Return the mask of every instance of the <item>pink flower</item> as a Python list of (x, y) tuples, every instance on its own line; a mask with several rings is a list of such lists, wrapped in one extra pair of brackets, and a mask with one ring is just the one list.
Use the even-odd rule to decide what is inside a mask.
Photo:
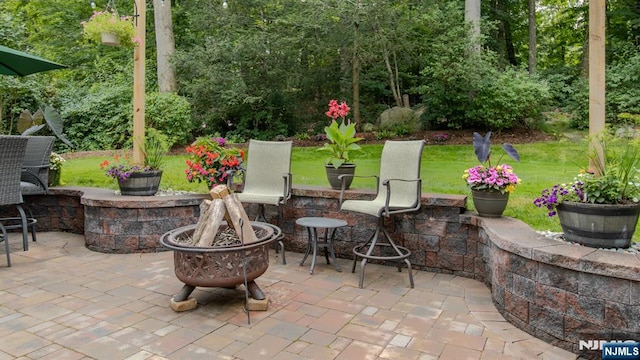
[(329, 106), (329, 110), (325, 113), (326, 115), (334, 120), (338, 118), (342, 118), (344, 121), (344, 119), (348, 114), (350, 110), (349, 106), (344, 102), (338, 104), (337, 100), (332, 99), (331, 101), (330, 99), (328, 106)]

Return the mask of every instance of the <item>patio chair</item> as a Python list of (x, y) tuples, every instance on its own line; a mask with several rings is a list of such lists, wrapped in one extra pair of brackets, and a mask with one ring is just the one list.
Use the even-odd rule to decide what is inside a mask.
[(23, 195), (45, 195), (48, 191), (48, 178), (50, 162), (50, 157), (53, 147), (55, 137), (51, 136), (29, 136), (24, 158), (22, 170), (20, 188)]
[[(363, 289), (364, 279), (364, 271), (368, 260), (398, 261), (398, 271), (401, 271), (401, 260), (407, 265), (411, 289), (414, 287), (411, 264), (408, 258), (411, 254), (410, 250), (405, 247), (397, 245), (390, 236), (384, 225), (384, 219), (399, 213), (418, 211), (421, 205), (421, 189), (420, 166), (421, 158), (425, 142), (421, 141), (386, 141), (383, 148), (380, 163), (380, 176), (368, 176), (377, 178), (376, 197), (372, 200), (344, 200), (344, 184), (340, 196), (340, 210), (360, 213), (377, 217), (379, 222), (373, 234), (366, 242), (355, 246), (353, 250), (354, 256), (352, 272), (355, 272), (357, 259), (362, 257), (359, 287)], [(341, 175), (342, 184), (348, 176), (361, 177), (367, 176)], [(384, 240), (379, 234), (384, 234)]]
[[(290, 169), (292, 145), (292, 141), (264, 141), (251, 139), (249, 143), (248, 150), (248, 158), (246, 162), (246, 166), (242, 171), (242, 191), (236, 195), (241, 203), (250, 203), (257, 204), (259, 208), (255, 220), (266, 222), (265, 211), (265, 205), (271, 205), (276, 206), (283, 205), (291, 198), (292, 176)], [(286, 264), (283, 241), (278, 240), (282, 255), (283, 264)], [(228, 187), (233, 188), (233, 179), (235, 174), (230, 174)], [(279, 212), (279, 225), (282, 226), (281, 212)]]
[(11, 267), (7, 230), (22, 228), (23, 244), (27, 239), (27, 234), (28, 220), (24, 211), (21, 205), (23, 200), (20, 190), (20, 173), (27, 143), (27, 137), (19, 136), (0, 136), (0, 170), (0, 206), (5, 207), (13, 205), (17, 207), (20, 217), (16, 218), (9, 217), (5, 218), (0, 218), (0, 228), (2, 235), (2, 241), (4, 241), (7, 260), (7, 265)]

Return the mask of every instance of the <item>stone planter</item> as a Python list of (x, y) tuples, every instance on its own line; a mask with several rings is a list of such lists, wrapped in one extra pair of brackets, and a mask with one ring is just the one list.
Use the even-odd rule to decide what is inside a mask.
[(157, 192), (161, 180), (162, 170), (157, 171), (141, 172), (135, 172), (130, 175), (130, 177), (123, 181), (118, 181), (119, 187), (122, 195), (152, 196)]
[[(353, 175), (355, 172), (356, 164), (344, 164), (337, 168), (329, 164), (325, 166), (326, 170), (327, 178), (332, 189), (341, 190), (342, 184), (338, 177), (343, 174), (348, 174)], [(347, 177), (345, 180), (345, 189), (349, 189), (352, 183), (353, 177)]]
[(564, 202), (557, 207), (559, 220), (566, 240), (578, 243), (587, 246), (599, 248), (628, 248), (634, 233), (640, 212), (640, 204), (622, 205), (612, 205), (570, 202)]
[(472, 199), (477, 212), (481, 217), (501, 217), (507, 205), (509, 197), (509, 193), (502, 193), (498, 191), (478, 190), (472, 190)]

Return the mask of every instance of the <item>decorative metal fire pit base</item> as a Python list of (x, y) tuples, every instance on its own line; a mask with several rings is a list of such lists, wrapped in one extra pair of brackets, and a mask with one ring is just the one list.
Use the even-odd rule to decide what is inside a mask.
[(213, 287), (234, 288), (238, 285), (245, 284), (245, 275), (247, 289), (253, 299), (260, 300), (265, 299), (265, 295), (254, 280), (263, 274), (267, 269), (269, 264), (268, 249), (271, 242), (281, 237), (281, 230), (276, 226), (270, 224), (258, 222), (250, 222), (258, 239), (252, 242), (239, 245), (208, 247), (195, 247), (181, 244), (181, 240), (190, 237), (193, 233), (197, 225), (191, 225), (175, 229), (162, 235), (160, 242), (163, 246), (174, 251), (174, 271), (177, 278), (185, 284), (179, 293), (171, 299), (176, 302), (186, 301), (197, 286), (204, 287)]

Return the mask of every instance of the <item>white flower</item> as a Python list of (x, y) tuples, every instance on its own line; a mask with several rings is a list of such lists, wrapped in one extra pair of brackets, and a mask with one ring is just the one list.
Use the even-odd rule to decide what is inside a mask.
[(54, 152), (52, 152), (50, 156), (50, 165), (49, 169), (52, 170), (60, 170), (63, 164), (66, 160), (60, 155)]

